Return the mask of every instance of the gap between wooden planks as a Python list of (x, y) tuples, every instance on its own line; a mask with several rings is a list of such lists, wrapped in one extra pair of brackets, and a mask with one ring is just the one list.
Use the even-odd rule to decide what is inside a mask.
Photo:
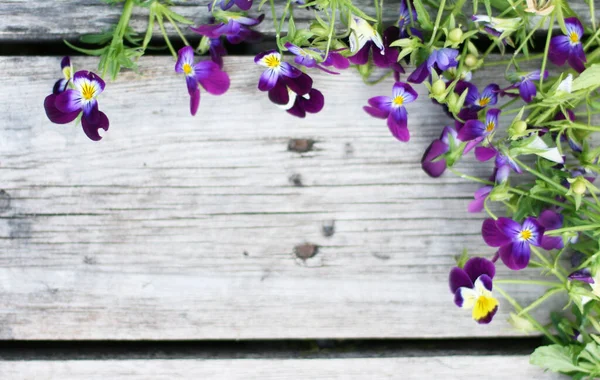
[[(1, 57), (0, 62), (0, 135), (1, 208), (0, 223), (0, 331), (1, 339), (48, 340), (111, 339), (115, 340), (341, 338), (520, 336), (505, 322), (511, 307), (504, 301), (492, 325), (477, 326), (468, 313), (455, 307), (446, 280), (454, 258), (466, 247), (474, 254), (492, 254), (479, 235), (484, 214), (468, 214), (465, 208), (478, 186), (449, 174), (440, 179), (429, 179), (418, 165), (425, 147), (450, 120), (425, 96), (408, 106), (411, 143), (394, 141), (382, 120), (370, 118), (361, 108), (369, 97), (391, 92), (391, 81), (368, 87), (350, 70), (339, 77), (315, 74), (315, 84), (327, 97), (324, 112), (301, 120), (286, 114), (255, 89), (260, 72), (249, 57), (229, 57), (225, 65), (232, 78), (232, 89), (220, 98), (203, 94), (198, 116), (190, 117), (184, 78), (173, 75), (173, 62), (167, 57), (142, 59), (140, 75), (125, 72), (116, 83), (110, 83), (99, 99), (100, 109), (108, 115), (112, 125), (102, 142), (89, 142), (78, 125), (51, 125), (42, 109), (43, 100), (60, 74), (58, 57)], [(542, 293), (542, 289), (525, 286), (509, 288), (520, 302), (529, 303)], [(472, 156), (458, 169), (487, 178), (492, 164), (475, 164)], [(287, 150), (290, 139), (312, 139), (312, 150), (302, 153)], [(93, 69), (95, 58), (74, 58), (75, 69)], [(298, 258), (298, 247), (308, 243), (316, 247), (313, 257)], [(500, 81), (501, 72), (483, 70), (477, 77)], [(526, 271), (509, 275), (527, 279), (530, 273)], [(497, 277), (509, 277), (502, 267)]]
[(207, 360), (155, 360), (63, 361), (59, 362), (41, 361), (0, 362), (0, 373), (12, 380), (37, 380), (42, 378), (49, 380), (94, 380), (115, 379), (136, 380), (207, 379), (247, 380), (256, 379), (273, 379), (298, 380), (302, 379), (329, 380), (366, 380), (400, 379), (405, 380), (439, 379), (448, 380), (478, 380), (484, 378), (488, 380), (522, 379), (527, 380), (560, 380), (568, 377), (546, 372), (529, 364), (527, 356), (459, 356), (445, 357), (434, 357), (327, 359), (287, 359), (279, 360), (257, 359)]

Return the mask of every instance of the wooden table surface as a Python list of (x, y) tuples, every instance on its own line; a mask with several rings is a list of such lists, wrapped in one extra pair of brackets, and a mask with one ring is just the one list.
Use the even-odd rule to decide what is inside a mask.
[[(526, 354), (538, 338), (528, 338), (505, 322), (512, 307), (503, 301), (492, 325), (480, 326), (453, 304), (446, 280), (455, 256), (467, 247), (474, 254), (493, 254), (479, 235), (484, 215), (465, 211), (478, 185), (449, 174), (431, 180), (419, 167), (423, 150), (450, 120), (424, 95), (407, 107), (412, 138), (408, 144), (393, 140), (384, 122), (370, 117), (361, 109), (369, 97), (389, 93), (391, 80), (367, 87), (352, 69), (337, 77), (313, 72), (314, 86), (323, 92), (327, 103), (322, 113), (298, 120), (277, 108), (255, 87), (261, 72), (250, 56), (229, 56), (224, 62), (233, 84), (224, 96), (203, 95), (197, 117), (190, 117), (184, 79), (174, 74), (171, 56), (147, 56), (140, 61), (140, 75), (124, 71), (99, 98), (100, 109), (108, 115), (112, 126), (101, 142), (90, 142), (76, 124), (54, 125), (47, 120), (41, 104), (60, 75), (60, 58), (44, 48), (81, 33), (99, 31), (116, 20), (120, 10), (95, 0), (39, 2), (29, 1), (0, 1), (0, 47), (12, 53), (0, 56), (0, 351), (0, 374), (2, 379), (425, 379), (481, 379), (481, 368), (503, 368), (486, 374), (489, 379), (559, 379), (529, 365)], [(109, 355), (92, 350), (82, 359), (90, 342), (100, 345), (144, 343), (156, 354), (168, 343), (182, 342), (175, 355)], [(243, 351), (244, 342), (293, 342), (315, 341), (315, 350), (291, 349), (281, 356)], [(345, 340), (385, 342), (404, 349), (379, 352), (361, 344), (330, 348)], [(505, 286), (524, 305), (542, 294), (542, 288)], [(503, 72), (493, 68), (477, 72), (476, 83), (503, 82)], [(475, 163), (471, 156), (458, 170), (485, 177), (491, 167)], [(199, 22), (207, 13), (193, 0), (177, 8)], [(217, 355), (186, 355), (187, 348), (213, 341)], [(96, 58), (72, 56), (75, 69), (96, 70)], [(62, 355), (38, 354), (45, 347), (62, 347)], [(410, 351), (419, 342), (429, 342), (431, 349)], [(28, 47), (27, 55), (13, 54), (21, 44)], [(390, 3), (391, 21), (398, 2)], [(39, 44), (42, 54), (28, 55)], [(508, 277), (508, 271), (500, 268), (498, 277)], [(520, 278), (530, 278), (535, 274), (523, 271)]]

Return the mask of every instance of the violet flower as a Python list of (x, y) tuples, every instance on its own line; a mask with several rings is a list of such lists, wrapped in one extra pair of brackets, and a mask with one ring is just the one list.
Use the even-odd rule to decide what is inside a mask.
[(350, 65), (349, 59), (338, 52), (341, 50), (345, 50), (344, 48), (339, 50), (330, 50), (328, 54), (324, 59), (321, 64), (324, 66), (329, 67), (333, 66), (337, 69), (347, 69)]
[(498, 117), (502, 110), (496, 108), (487, 110), (485, 124), (477, 119), (468, 120), (458, 132), (458, 138), (462, 141), (467, 141), (476, 140), (479, 142), (494, 132), (498, 123)]
[(348, 58), (352, 64), (361, 65), (368, 63), (369, 51), (373, 51), (374, 60), (377, 54), (382, 55), (385, 48), (382, 40), (378, 32), (365, 20), (352, 14), (349, 27), (351, 31), (349, 39), (350, 45), (350, 51), (355, 54)]
[[(261, 91), (271, 91), (280, 81), (280, 79), (297, 93), (304, 96), (312, 87), (312, 80), (308, 75), (304, 74), (295, 67), (286, 62), (282, 61), (280, 53), (274, 50), (259, 53), (254, 59), (255, 63), (266, 68), (259, 80), (258, 89)], [(287, 93), (287, 89), (283, 88), (278, 91)], [(288, 104), (288, 98), (285, 102), (277, 104)], [(300, 89), (293, 88), (298, 86)], [(280, 96), (281, 99), (286, 98)]]
[(548, 58), (556, 65), (561, 66), (566, 62), (575, 70), (580, 73), (585, 70), (586, 57), (581, 40), (584, 34), (584, 30), (580, 21), (574, 17), (564, 19), (567, 32), (567, 35), (556, 36), (551, 39)]
[(468, 212), (473, 213), (477, 213), (483, 211), (485, 207), (484, 205), (487, 198), (493, 189), (495, 187), (489, 185), (479, 188), (474, 194), (474, 200), (470, 202), (467, 208)]
[(472, 316), (475, 321), (481, 324), (486, 324), (491, 322), (498, 309), (499, 302), (492, 296), (493, 280), (495, 273), (495, 266), (493, 262), (484, 258), (476, 257), (470, 259), (465, 263), (464, 268), (454, 267), (451, 271), (449, 277), (450, 290), (454, 295), (454, 301), (457, 306), (466, 309), (472, 309)]
[[(398, 24), (399, 30), (400, 28), (401, 33), (404, 33), (406, 26), (412, 22), (417, 22), (417, 13), (415, 7), (411, 4), (410, 9), (407, 2), (411, 0), (402, 0), (400, 4)], [(401, 35), (402, 38), (407, 37), (406, 33)], [(412, 13), (411, 11), (412, 8)]]
[(209, 93), (215, 95), (220, 95), (224, 93), (229, 89), (230, 83), (230, 79), (226, 72), (222, 71), (218, 65), (210, 60), (200, 61), (194, 65), (194, 52), (193, 48), (189, 46), (185, 46), (178, 51), (178, 59), (175, 66), (175, 72), (185, 74), (188, 91), (190, 98), (190, 111), (192, 115), (195, 115), (198, 109), (200, 100), (200, 95), (199, 84)]
[[(87, 71), (77, 71), (72, 78), (72, 82), (74, 89), (67, 89), (60, 84), (55, 84), (54, 89), (60, 91), (46, 97), (44, 101), (44, 106), (47, 117), (54, 123), (59, 124), (65, 124), (74, 120), (82, 113), (81, 123), (83, 130), (87, 137), (94, 141), (98, 141), (102, 138), (98, 132), (99, 129), (108, 130), (109, 126), (109, 121), (106, 115), (99, 110), (96, 98), (102, 93), (105, 87), (105, 83), (97, 74)], [(68, 60), (63, 59), (62, 65), (64, 72), (66, 67), (70, 67)]]
[[(563, 227), (563, 216), (554, 211), (550, 210), (546, 210), (539, 214), (538, 220), (539, 224), (543, 227), (545, 231), (549, 231), (561, 228)], [(563, 249), (563, 241), (561, 236), (549, 236), (543, 235), (541, 242), (541, 247), (546, 250), (559, 249)]]
[(264, 13), (257, 18), (253, 18), (241, 15), (229, 15), (226, 17), (226, 21), (210, 24), (202, 25), (190, 28), (193, 31), (209, 38), (217, 38), (224, 35), (228, 41), (233, 44), (238, 44), (247, 40), (257, 40), (261, 34), (249, 28), (251, 27), (260, 24), (264, 18)]
[(413, 83), (422, 83), (430, 74), (432, 70), (437, 70), (442, 72), (447, 70), (450, 68), (458, 66), (458, 62), (456, 59), (459, 54), (458, 50), (449, 48), (442, 48), (440, 49), (433, 49), (430, 54), (427, 60), (417, 67), (410, 75), (407, 80)]
[(500, 87), (496, 84), (492, 83), (485, 87), (481, 93), (470, 90), (465, 99), (465, 104), (478, 108), (483, 108), (487, 106), (495, 105), (497, 102), (498, 94), (500, 91)]
[(410, 137), (407, 125), (407, 113), (404, 105), (412, 102), (417, 99), (418, 95), (415, 91), (408, 83), (396, 82), (393, 87), (392, 92), (392, 97), (382, 96), (374, 97), (368, 100), (369, 106), (364, 106), (363, 109), (372, 116), (378, 118), (387, 119), (387, 124), (393, 136), (399, 140), (404, 142), (409, 141)]
[(209, 53), (212, 61), (218, 65), (222, 70), (223, 66), (223, 61), (222, 57), (227, 55), (227, 51), (224, 46), (220, 38), (209, 38)]
[[(250, 9), (252, 5), (253, 1), (254, 0), (221, 0), (219, 4), (220, 4), (221, 9), (226, 10), (230, 9), (234, 4), (239, 8), (244, 11), (246, 11)], [(209, 10), (211, 5), (213, 4), (209, 4)]]
[[(520, 96), (526, 103), (530, 103), (537, 93), (536, 85), (532, 81), (538, 81), (542, 77), (541, 70), (536, 70), (520, 76), (519, 81), (511, 86), (511, 88), (517, 88), (518, 86)], [(544, 79), (548, 78), (548, 72), (544, 70)]]
[(574, 280), (579, 281), (590, 284), (594, 284), (596, 282), (595, 281), (591, 272), (589, 268), (584, 268), (579, 270), (575, 271), (568, 275), (568, 279), (572, 281)]
[(448, 166), (445, 158), (440, 158), (450, 150), (450, 137), (456, 142), (458, 139), (456, 130), (452, 127), (446, 125), (439, 139), (434, 140), (425, 151), (421, 161), (422, 169), (430, 176), (435, 178), (441, 176)]
[(526, 218), (522, 225), (509, 218), (501, 217), (496, 220), (492, 219), (486, 219), (482, 226), (482, 235), (484, 240), (489, 246), (496, 247), (500, 247), (498, 252), (501, 259), (506, 266), (513, 270), (519, 270), (524, 268), (528, 265), (530, 258), (530, 245), (536, 246), (540, 246), (544, 232), (544, 228), (539, 224), (535, 218), (530, 217)]
[(305, 118), (306, 113), (318, 113), (324, 108), (324, 97), (321, 92), (316, 89), (312, 88), (305, 95), (298, 95), (287, 86), (287, 90), (289, 95), (289, 103), (282, 107), (290, 114), (300, 118)]

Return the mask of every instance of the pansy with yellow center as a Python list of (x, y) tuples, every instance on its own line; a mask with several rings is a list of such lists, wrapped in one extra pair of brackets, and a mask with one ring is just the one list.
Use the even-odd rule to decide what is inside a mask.
[(463, 127), (458, 131), (458, 138), (462, 141), (475, 141), (478, 143), (482, 141), (487, 136), (491, 134), (495, 131), (498, 124), (498, 117), (502, 110), (496, 108), (487, 110), (485, 123), (477, 119), (467, 120)]
[[(268, 91), (274, 88), (278, 82), (280, 78), (288, 78), (292, 79), (301, 77), (302, 72), (295, 67), (286, 62), (283, 61), (280, 53), (274, 50), (270, 50), (257, 55), (254, 60), (257, 65), (265, 67), (266, 69), (262, 74), (259, 80), (258, 89), (261, 91)], [(312, 79), (310, 84), (300, 96), (308, 92), (312, 86)]]
[(468, 94), (465, 100), (465, 104), (469, 105), (477, 109), (481, 109), (487, 106), (491, 106), (497, 104), (498, 94), (500, 91), (500, 87), (496, 84), (493, 83), (486, 86), (480, 94), (478, 90), (476, 91), (476, 87), (473, 85)]
[(472, 310), (472, 316), (475, 321), (481, 324), (486, 324), (490, 322), (497, 311), (499, 303), (492, 295), (493, 282), (493, 278), (495, 274), (495, 266), (493, 262), (484, 258), (476, 257), (470, 259), (465, 263), (464, 268), (455, 267), (451, 270), (449, 278), (450, 291), (454, 294), (454, 302), (459, 307)]
[(482, 234), (483, 238), (488, 245), (494, 247), (499, 247), (498, 254), (506, 266), (513, 270), (519, 270), (525, 268), (528, 264), (530, 257), (530, 245), (537, 246), (541, 246), (545, 229), (535, 218), (529, 217), (521, 224), (509, 218), (501, 217), (496, 220), (492, 219), (485, 220), (482, 227)]
[[(103, 138), (98, 134), (99, 129), (108, 130), (109, 126), (109, 121), (106, 115), (98, 109), (98, 103), (96, 99), (103, 91), (105, 87), (105, 83), (97, 74), (87, 71), (77, 71), (72, 78), (72, 88), (66, 89), (58, 94), (54, 93), (45, 98), (44, 104), (45, 110), (48, 117), (52, 122), (59, 124), (64, 124), (73, 121), (82, 113), (81, 123), (84, 131), (88, 138), (92, 140), (97, 141)], [(68, 60), (63, 59), (62, 65), (64, 76), (70, 75), (70, 71), (64, 69), (71, 66)]]
[(55, 84), (53, 90), (53, 94), (58, 94), (65, 91), (68, 87), (69, 83), (72, 81), (74, 72), (69, 57), (65, 56), (61, 61), (61, 69), (63, 74), (63, 78), (59, 79)]
[(393, 87), (392, 92), (392, 97), (384, 96), (373, 97), (368, 100), (369, 105), (362, 108), (372, 116), (378, 118), (387, 119), (387, 124), (393, 136), (399, 140), (404, 142), (409, 141), (410, 136), (407, 126), (407, 113), (405, 105), (416, 100), (418, 96), (416, 92), (408, 83), (396, 82)]
[(226, 92), (230, 85), (230, 79), (226, 72), (222, 71), (218, 64), (210, 60), (202, 61), (194, 63), (194, 49), (188, 45), (178, 51), (178, 58), (175, 67), (175, 71), (185, 75), (189, 96), (190, 94), (190, 111), (192, 115), (195, 115), (198, 109), (200, 100), (200, 95), (199, 84), (209, 93), (215, 95), (220, 95)]
[(581, 41), (584, 33), (583, 27), (580, 21), (575, 17), (565, 18), (565, 21), (566, 34), (553, 37), (551, 40), (549, 49), (548, 58), (555, 64), (561, 66), (567, 61), (571, 67), (580, 73), (585, 70), (585, 66), (586, 58)]

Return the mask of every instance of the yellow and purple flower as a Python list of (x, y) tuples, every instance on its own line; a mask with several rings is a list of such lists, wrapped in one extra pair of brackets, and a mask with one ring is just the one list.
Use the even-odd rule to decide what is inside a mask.
[(493, 278), (495, 275), (495, 266), (493, 262), (484, 258), (476, 257), (470, 259), (465, 263), (464, 268), (454, 267), (451, 271), (449, 277), (449, 282), (450, 290), (454, 295), (454, 301), (457, 306), (464, 309), (472, 309), (472, 316), (475, 321), (481, 324), (486, 324), (491, 322), (498, 309), (499, 301), (492, 296)]
[(245, 16), (242, 14), (235, 14), (227, 12), (221, 22), (202, 25), (190, 28), (193, 31), (209, 38), (217, 38), (221, 36), (225, 36), (229, 43), (238, 44), (247, 40), (257, 40), (261, 34), (249, 28), (260, 24), (264, 18), (264, 13), (257, 18), (253, 18)]
[(200, 95), (199, 84), (209, 93), (215, 95), (220, 95), (224, 93), (229, 89), (230, 83), (230, 79), (226, 72), (222, 71), (219, 65), (210, 60), (201, 61), (194, 64), (194, 52), (193, 48), (189, 46), (185, 46), (178, 51), (178, 59), (175, 66), (175, 72), (184, 74), (186, 79), (187, 86), (190, 97), (190, 111), (192, 115), (195, 115), (198, 109), (200, 100)]
[(369, 56), (369, 52), (372, 48), (374, 60), (376, 55), (381, 55), (385, 54), (385, 47), (380, 35), (367, 21), (359, 17), (352, 15), (350, 19), (350, 23), (349, 27), (351, 32), (349, 37), (350, 47), (350, 51), (354, 54), (349, 59), (353, 64), (362, 65), (367, 63)]
[[(96, 98), (102, 93), (105, 87), (105, 83), (97, 74), (87, 71), (78, 71), (72, 76), (72, 80), (66, 77), (71, 78), (70, 69), (70, 64), (67, 58), (61, 62), (66, 83), (60, 81), (56, 83), (53, 90), (54, 93), (46, 97), (44, 103), (45, 112), (50, 121), (57, 124), (65, 124), (74, 120), (81, 114), (81, 122), (83, 130), (87, 137), (94, 141), (102, 140), (97, 130), (102, 129), (107, 131), (109, 127), (109, 121), (106, 115), (99, 110)], [(72, 88), (68, 88), (69, 82), (72, 82)]]
[(59, 79), (55, 84), (53, 88), (53, 94), (58, 94), (67, 90), (69, 84), (73, 79), (74, 70), (71, 64), (69, 56), (65, 56), (61, 61), (61, 69), (63, 74), (63, 78)]
[[(472, 85), (471, 86), (465, 100), (465, 104), (476, 108), (481, 109), (487, 106), (495, 105), (497, 102), (498, 94), (500, 91), (500, 87), (496, 84), (492, 83), (485, 87), (481, 93), (481, 95), (477, 89), (476, 86)], [(473, 91), (473, 87), (476, 91)]]
[(496, 108), (487, 110), (485, 124), (477, 119), (467, 120), (463, 127), (458, 132), (458, 138), (462, 141), (475, 141), (478, 143), (482, 141), (486, 137), (494, 133), (498, 124), (498, 117), (502, 110)]
[(378, 118), (387, 119), (387, 124), (393, 136), (399, 140), (404, 142), (409, 141), (410, 137), (407, 125), (407, 113), (405, 105), (412, 102), (417, 99), (418, 95), (415, 91), (408, 83), (396, 82), (393, 87), (392, 92), (392, 97), (384, 96), (380, 96), (374, 97), (368, 100), (369, 106), (364, 106), (363, 109), (372, 116)]
[(407, 25), (417, 21), (417, 14), (416, 9), (411, 2), (410, 8), (407, 3), (411, 0), (402, 0), (400, 4), (398, 24), (399, 30), (403, 33), (402, 38), (406, 37), (409, 35), (404, 33)]
[(417, 67), (410, 75), (407, 80), (413, 83), (422, 83), (430, 74), (432, 70), (436, 70), (438, 72), (444, 72), (450, 68), (458, 66), (458, 62), (456, 59), (459, 54), (458, 50), (449, 48), (442, 48), (440, 49), (433, 49), (430, 54), (427, 60)]
[(422, 169), (430, 176), (435, 178), (441, 176), (446, 169), (447, 165), (446, 159), (443, 157), (450, 149), (451, 141), (449, 140), (458, 141), (456, 129), (447, 125), (443, 130), (443, 131), (439, 139), (434, 140), (425, 151), (421, 161)]
[[(508, 88), (518, 88), (520, 96), (526, 103), (530, 103), (537, 93), (536, 85), (532, 81), (538, 81), (542, 77), (541, 70), (536, 70), (531, 72), (520, 75), (518, 81)], [(544, 79), (548, 78), (548, 72), (544, 70)]]
[(584, 34), (584, 30), (580, 21), (574, 17), (564, 19), (567, 33), (566, 35), (556, 36), (551, 39), (548, 58), (556, 65), (561, 66), (566, 62), (575, 70), (580, 73), (585, 70), (586, 57), (581, 40)]
[(521, 224), (509, 218), (501, 217), (496, 220), (492, 219), (486, 219), (482, 226), (482, 235), (485, 242), (492, 247), (499, 247), (498, 254), (505, 265), (512, 270), (519, 270), (524, 268), (528, 265), (530, 258), (530, 245), (536, 246), (540, 246), (543, 239), (544, 229), (535, 218), (529, 217)]
[[(259, 53), (254, 59), (255, 63), (266, 68), (259, 79), (258, 88), (261, 91), (270, 91), (277, 85), (280, 79), (284, 81), (291, 87), (295, 85), (301, 87), (300, 91), (294, 91), (302, 95), (307, 93), (312, 87), (312, 79), (293, 66), (286, 62), (282, 61), (281, 54), (274, 50)], [(277, 104), (287, 104), (287, 100), (283, 103)]]

